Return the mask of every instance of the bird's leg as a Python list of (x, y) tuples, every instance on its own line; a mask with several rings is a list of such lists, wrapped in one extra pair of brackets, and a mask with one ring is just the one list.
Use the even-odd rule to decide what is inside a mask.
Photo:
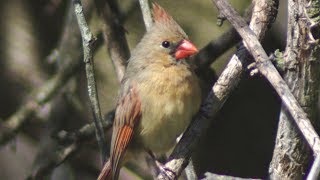
[(157, 168), (157, 174), (163, 174), (161, 175), (168, 178), (165, 179), (172, 179), (173, 176), (174, 178), (175, 173), (173, 172), (169, 169), (164, 166), (164, 164), (163, 164), (157, 160), (154, 154), (151, 150), (146, 150), (146, 151), (150, 156), (154, 163), (156, 168)]
[(161, 172), (163, 169), (164, 171), (163, 167), (164, 165), (157, 160), (154, 154), (151, 150), (146, 150), (148, 154), (149, 154), (151, 158), (154, 162), (156, 166), (157, 167), (159, 172)]

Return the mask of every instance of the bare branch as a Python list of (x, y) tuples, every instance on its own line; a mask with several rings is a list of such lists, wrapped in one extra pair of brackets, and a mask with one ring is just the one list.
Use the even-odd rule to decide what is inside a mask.
[[(41, 179), (46, 175), (50, 173), (54, 168), (58, 166), (73, 155), (74, 154), (79, 151), (81, 146), (85, 143), (89, 141), (94, 138), (95, 132), (95, 125), (96, 124), (92, 123), (91, 124), (87, 124), (78, 130), (73, 132), (60, 131), (56, 137), (55, 138), (58, 142), (61, 145), (55, 150), (54, 150), (52, 155), (50, 155), (50, 159), (49, 159), (43, 163), (42, 163), (31, 173), (27, 179)], [(109, 117), (103, 124), (104, 131), (105, 130), (109, 130), (112, 126), (112, 116)]]
[(193, 180), (197, 179), (197, 176), (194, 168), (193, 161), (190, 159), (189, 163), (185, 169), (186, 179), (189, 180)]
[(308, 175), (307, 180), (315, 180), (319, 179), (320, 169), (320, 156), (318, 155), (315, 159), (313, 163), (312, 167)]
[(217, 39), (210, 42), (203, 48), (201, 49), (197, 55), (190, 59), (191, 62), (196, 65), (197, 68), (206, 68), (210, 66), (215, 60), (225, 52), (232, 47), (237, 43), (240, 42), (241, 38), (240, 37), (234, 28), (231, 28), (225, 32), (219, 37)]
[[(40, 171), (41, 167), (48, 161), (52, 158), (42, 158), (45, 157), (55, 157), (57, 156), (56, 152), (61, 146), (57, 144), (53, 138), (51, 138), (52, 133), (57, 131), (64, 127), (67, 120), (63, 118), (65, 114), (66, 116), (68, 103), (67, 104), (69, 98), (63, 98), (63, 96), (69, 96), (74, 93), (75, 88), (75, 75), (69, 81), (50, 103), (51, 108), (47, 113), (45, 131), (41, 134), (40, 139), (38, 143), (38, 147), (37, 153), (33, 161), (32, 167), (29, 174), (30, 174), (28, 178), (33, 179), (44, 179), (47, 174), (42, 172), (46, 172), (48, 170)], [(81, 62), (79, 57), (81, 53), (77, 50), (81, 48), (81, 39), (80, 32), (77, 28), (78, 26), (76, 18), (74, 14), (73, 8), (72, 1), (69, 1), (67, 7), (66, 12), (65, 19), (63, 24), (62, 33), (59, 39), (58, 47), (52, 51), (52, 55), (48, 56), (49, 63), (55, 63), (51, 65), (55, 65), (58, 70), (65, 64), (71, 61), (77, 61)], [(60, 170), (65, 168), (61, 167)], [(52, 172), (49, 169), (48, 172)]]
[(246, 47), (251, 54), (254, 58), (257, 64), (256, 65), (261, 74), (270, 82), (277, 92), (298, 126), (308, 143), (311, 148), (315, 154), (319, 154), (320, 150), (320, 144), (319, 137), (313, 127), (305, 112), (304, 112), (295, 98), (292, 94), (289, 88), (269, 59), (254, 33), (251, 30), (246, 24), (245, 22), (238, 14), (230, 5), (227, 1), (219, 0), (212, 0), (218, 8), (224, 15), (229, 21), (237, 30), (243, 39)]
[(150, 10), (148, 2), (148, 0), (139, 0), (140, 5), (144, 21), (145, 25), (147, 31), (149, 31), (152, 26), (153, 23)]
[[(71, 132), (61, 131), (59, 132), (55, 138), (59, 141), (60, 144), (68, 143), (72, 142), (73, 143), (79, 143), (79, 144), (88, 140), (92, 139), (95, 133), (95, 125), (94, 123), (90, 123), (83, 126), (83, 127), (76, 131)], [(104, 121), (103, 125), (103, 129), (106, 130), (110, 129), (112, 126), (112, 119), (107, 119), (109, 120)]]
[(72, 144), (61, 147), (50, 156), (50, 160), (36, 168), (36, 170), (32, 172), (33, 173), (26, 178), (28, 180), (43, 179), (43, 177), (51, 172), (55, 167), (59, 165), (67, 159), (67, 157), (70, 157), (70, 155), (75, 153), (75, 152), (79, 150), (79, 145), (75, 143), (72, 143)]
[[(63, 65), (63, 66), (56, 75), (51, 78), (39, 88), (38, 88), (31, 92), (31, 98), (21, 105), (15, 113), (10, 116), (7, 120), (0, 124), (1, 131), (0, 132), (0, 145), (6, 144), (10, 140), (14, 137), (28, 120), (35, 115), (37, 111), (38, 111), (57, 94), (57, 93), (75, 73), (80, 67), (81, 62), (77, 61), (72, 61)], [(79, 55), (78, 59), (81, 56)]]
[[(320, 17), (318, 16), (320, 1), (288, 0), (287, 33), (286, 48), (279, 61), (282, 61), (284, 66), (283, 76), (289, 87), (292, 93), (303, 108), (314, 125), (319, 124), (319, 119), (317, 114), (319, 111), (318, 102), (319, 96), (319, 87), (320, 83), (319, 79), (320, 71), (320, 65), (317, 63), (320, 59), (320, 52), (317, 46), (312, 45), (312, 21), (309, 21), (308, 14), (310, 9), (312, 13), (310, 17)], [(274, 148), (272, 160), (269, 167), (269, 177), (272, 179), (282, 178), (287, 179), (303, 179), (310, 163), (311, 158), (310, 147), (309, 149), (305, 139), (301, 138), (301, 134), (297, 128), (291, 115), (284, 104), (282, 104), (281, 111), (279, 118), (275, 148)], [(312, 14), (316, 12), (317, 15)]]
[[(197, 55), (190, 59), (191, 62), (198, 68), (206, 68), (210, 66), (214, 61), (226, 51), (232, 47), (237, 43), (240, 42), (241, 39), (239, 35), (236, 30), (232, 27), (230, 27), (230, 28), (216, 39), (210, 42), (203, 48), (200, 51)], [(252, 4), (246, 9), (244, 17), (249, 23), (252, 15)]]
[[(187, 164), (193, 150), (195, 149), (200, 137), (205, 131), (208, 128), (211, 121), (220, 109), (234, 88), (238, 83), (240, 79), (243, 69), (245, 61), (249, 54), (244, 48), (240, 48), (238, 52), (233, 56), (225, 69), (222, 73), (217, 81), (212, 88), (212, 90), (206, 99), (203, 103), (198, 113), (189, 127), (186, 131), (178, 144), (175, 148), (172, 154), (170, 155), (169, 160), (165, 165), (166, 172), (159, 174), (158, 179), (176, 179), (180, 174)], [(252, 28), (258, 30), (257, 35), (261, 40), (267, 28), (271, 24), (272, 15), (277, 8), (271, 9), (264, 9), (258, 6), (272, 6), (273, 1), (264, 0), (266, 1), (261, 1), (261, 3), (255, 4), (254, 11), (259, 8), (261, 16), (266, 17), (264, 22), (257, 18), (252, 18), (249, 26), (258, 26), (258, 28)], [(258, 14), (253, 14), (254, 17)]]
[(113, 0), (106, 1), (104, 0), (95, 0), (96, 7), (100, 15), (103, 19), (103, 28), (102, 28), (105, 41), (107, 45), (108, 51), (114, 66), (119, 82), (121, 81), (124, 75), (125, 70), (127, 62), (130, 56), (130, 51), (126, 39), (125, 34), (125, 30), (122, 26), (119, 17), (120, 17), (120, 13), (118, 9), (117, 2)]
[(207, 176), (203, 179), (201, 180), (232, 180), (230, 179), (235, 180), (258, 180), (260, 179), (244, 178), (236, 177), (224, 175), (220, 175), (211, 173), (205, 173), (205, 176)]
[(93, 113), (93, 117), (96, 129), (96, 137), (100, 148), (102, 163), (103, 165), (105, 161), (107, 153), (107, 147), (102, 124), (102, 118), (99, 103), (97, 92), (95, 77), (94, 72), (94, 65), (93, 61), (92, 48), (95, 41), (95, 39), (93, 35), (90, 31), (84, 16), (82, 5), (80, 0), (73, 0), (75, 12), (77, 19), (82, 38), (83, 46), (84, 59), (86, 71), (88, 91), (91, 104), (91, 108)]

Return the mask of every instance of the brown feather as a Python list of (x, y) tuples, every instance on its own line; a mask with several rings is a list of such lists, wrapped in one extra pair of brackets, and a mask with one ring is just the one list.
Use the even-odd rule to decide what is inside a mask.
[(153, 17), (155, 22), (168, 21), (172, 21), (173, 19), (163, 8), (156, 3), (153, 3)]
[(135, 88), (131, 86), (125, 95), (121, 98), (117, 108), (115, 116), (112, 139), (111, 146), (111, 163), (112, 175), (113, 179), (118, 179), (119, 172), (122, 160), (129, 145), (133, 137), (134, 133), (134, 129), (140, 119), (141, 115), (141, 103)]
[(108, 160), (105, 164), (103, 168), (100, 173), (99, 178), (98, 176), (97, 180), (110, 180), (112, 179), (111, 166), (110, 160)]

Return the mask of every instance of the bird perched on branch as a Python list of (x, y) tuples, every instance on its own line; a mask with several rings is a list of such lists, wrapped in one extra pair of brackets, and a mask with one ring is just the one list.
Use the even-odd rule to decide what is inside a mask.
[(157, 4), (153, 4), (153, 15), (154, 23), (150, 30), (144, 36), (132, 52), (132, 56), (129, 60), (124, 78), (121, 83), (121, 88), (117, 104), (113, 128), (111, 144), (110, 159), (104, 166), (98, 178), (99, 180), (118, 179), (120, 169), (129, 158), (136, 152), (147, 150), (156, 153), (164, 153), (171, 149), (175, 144), (176, 139), (188, 126), (193, 116), (199, 109), (201, 98), (200, 89), (197, 78), (186, 58), (198, 52), (197, 48), (189, 41), (187, 35), (182, 29), (164, 9)]

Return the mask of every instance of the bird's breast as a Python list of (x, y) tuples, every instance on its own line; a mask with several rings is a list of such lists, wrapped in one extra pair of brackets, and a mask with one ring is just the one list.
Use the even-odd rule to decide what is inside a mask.
[(145, 147), (156, 153), (159, 152), (167, 152), (175, 143), (176, 138), (184, 131), (189, 124), (194, 114), (198, 111), (200, 104), (200, 91), (197, 78), (193, 73), (186, 68), (169, 67), (161, 69), (161, 71), (153, 71), (153, 73), (145, 74), (146, 78), (138, 83), (138, 91), (141, 99), (142, 113), (142, 118), (139, 124), (139, 130), (137, 137)]

